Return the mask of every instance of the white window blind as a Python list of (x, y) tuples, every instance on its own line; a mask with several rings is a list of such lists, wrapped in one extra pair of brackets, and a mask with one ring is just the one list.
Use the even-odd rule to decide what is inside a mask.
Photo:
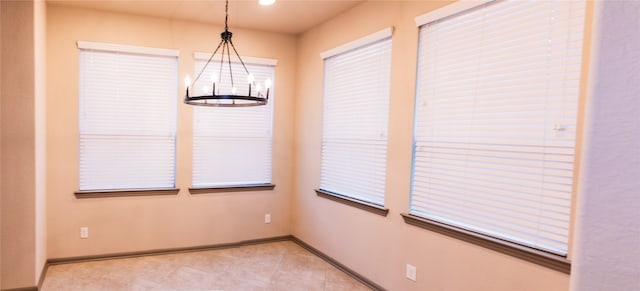
[(79, 190), (106, 190), (171, 188), (175, 187), (175, 151), (177, 95), (177, 52), (168, 50), (158, 50), (135, 47), (79, 42), (79, 178)]
[(417, 93), (412, 186), (411, 213), (420, 216), (561, 255), (566, 255), (570, 221), (578, 102), (582, 55), (585, 6), (584, 1), (501, 1), (488, 4), (424, 25), (420, 28), (419, 55), (419, 73)]
[[(208, 187), (242, 185), (268, 184), (272, 183), (272, 121), (274, 98), (274, 81), (275, 60), (266, 62), (262, 59), (248, 58), (243, 57), (246, 67), (253, 76), (256, 84), (261, 84), (261, 91), (266, 94), (264, 82), (268, 79), (272, 82), (267, 105), (250, 107), (194, 107), (193, 131), (193, 156), (192, 183), (193, 187)], [(214, 61), (208, 65), (202, 75), (194, 84), (194, 95), (210, 94), (212, 89), (212, 77), (216, 78), (216, 91), (231, 93), (231, 87), (228, 68), (226, 61), (221, 72), (219, 61)], [(231, 65), (237, 94), (247, 94), (249, 88), (246, 74), (241, 64), (233, 61)], [(196, 76), (206, 64), (206, 59), (196, 58), (195, 67)], [(252, 89), (255, 96), (256, 85)]]
[(387, 134), (391, 52), (391, 29), (381, 37), (354, 48), (349, 48), (324, 60), (324, 88), (322, 154), (320, 189), (382, 206), (384, 202), (386, 167)]

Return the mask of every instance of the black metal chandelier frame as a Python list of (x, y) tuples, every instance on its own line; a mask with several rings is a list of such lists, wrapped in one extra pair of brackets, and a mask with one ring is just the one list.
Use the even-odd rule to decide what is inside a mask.
[[(244, 62), (238, 53), (232, 41), (232, 32), (229, 31), (228, 24), (228, 0), (226, 0), (225, 7), (225, 28), (221, 35), (221, 41), (202, 69), (192, 83), (187, 82), (184, 103), (191, 105), (201, 106), (224, 107), (241, 107), (267, 105), (269, 94), (269, 85), (266, 85), (266, 94), (263, 95), (260, 90), (256, 90), (256, 96), (252, 96), (252, 87), (255, 85), (253, 79)], [(220, 60), (219, 78), (217, 83), (220, 83), (222, 78), (222, 71), (225, 64), (225, 55), (227, 62), (232, 89), (231, 94), (216, 94), (216, 82), (212, 79), (212, 91), (210, 95), (206, 95), (190, 96), (189, 89), (200, 79), (207, 67), (213, 60), (217, 52), (222, 49)], [(248, 95), (237, 95), (235, 92), (235, 87), (233, 75), (233, 71), (231, 65), (231, 49), (232, 49), (247, 75), (249, 82)]]

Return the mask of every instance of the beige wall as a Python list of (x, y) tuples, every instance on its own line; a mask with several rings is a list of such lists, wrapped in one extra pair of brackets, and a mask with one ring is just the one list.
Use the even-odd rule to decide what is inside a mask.
[[(290, 234), (290, 196), (292, 183), (293, 91), (296, 48), (294, 36), (231, 28), (236, 47), (242, 55), (278, 59), (276, 70), (273, 154), (273, 181), (276, 185), (275, 191), (242, 192), (190, 195), (187, 188), (191, 185), (192, 108), (181, 102), (183, 92), (182, 83), (175, 97), (178, 103), (177, 185), (181, 190), (177, 196), (158, 196), (111, 198), (76, 199), (73, 193), (78, 187), (78, 51), (76, 41), (91, 41), (174, 49), (180, 50), (179, 65), (179, 81), (187, 74), (193, 76), (193, 51), (212, 51), (218, 43), (222, 27), (189, 22), (48, 5), (47, 18), (47, 145), (47, 186), (48, 258), (56, 258), (215, 244)], [(89, 226), (89, 239), (79, 239), (80, 226)], [(272, 213), (272, 224), (263, 224), (264, 213)]]
[(46, 233), (46, 189), (46, 154), (47, 150), (46, 145), (46, 47), (46, 8), (47, 6), (45, 0), (34, 0), (34, 61), (35, 69), (34, 73), (35, 89), (34, 95), (35, 139), (35, 193), (36, 197), (35, 202), (35, 227), (36, 243), (35, 250), (36, 262), (35, 275), (38, 280), (46, 262), (47, 258), (46, 244), (47, 240)]
[[(2, 289), (2, 275), (3, 277), (2, 268), (3, 264), (2, 263), (2, 249), (3, 251), (2, 244), (2, 212), (2, 169), (1, 165), (2, 157), (2, 152), (1, 148), (2, 140), (2, 127), (0, 124), (0, 289)], [(1, 99), (2, 101), (4, 95), (2, 89), (3, 88), (2, 83), (2, 37), (2, 5), (0, 2), (0, 122), (2, 119), (2, 104)]]
[[(570, 276), (540, 266), (422, 229), (406, 225), (398, 213), (407, 211), (409, 204), (412, 137), (418, 34), (413, 18), (448, 3), (443, 1), (372, 1), (363, 4), (301, 35), (298, 44), (296, 102), (295, 182), (292, 211), (292, 234), (390, 290), (568, 290)], [(383, 217), (317, 197), (312, 189), (318, 188), (321, 154), (322, 63), (319, 54), (323, 51), (390, 26), (395, 28), (393, 35), (389, 133), (385, 206), (390, 209), (389, 216)], [(406, 263), (417, 266), (417, 283), (407, 280), (404, 273)]]
[(46, 258), (44, 230), (44, 206), (46, 177), (37, 171), (37, 167), (44, 165), (44, 121), (35, 116), (45, 110), (38, 103), (44, 99), (45, 85), (43, 81), (44, 47), (36, 48), (44, 42), (44, 3), (36, 1), (1, 1), (2, 71), (1, 128), (1, 224), (1, 273), (2, 281), (0, 287), (4, 289), (35, 286)]
[(588, 95), (581, 183), (577, 211), (577, 221), (574, 257), (571, 280), (571, 290), (640, 290), (640, 197), (638, 190), (640, 186), (640, 104), (638, 85), (640, 78), (640, 38), (637, 31), (639, 26), (640, 2), (630, 1), (596, 1), (594, 13), (593, 53)]
[(26, 2), (2, 1), (2, 53), (3, 57), (2, 94), (2, 196), (3, 201), (2, 206), (3, 225), (2, 230), (3, 284), (2, 288), (8, 288), (33, 286), (35, 254), (34, 250), (35, 234), (35, 219), (34, 146), (34, 101), (33, 18), (33, 3)]
[[(2, 249), (3, 251), (2, 244), (2, 212), (2, 169), (1, 165), (2, 157), (2, 152), (1, 148), (2, 140), (2, 127), (0, 124), (0, 289), (2, 289), (2, 275), (3, 277), (2, 268), (3, 264), (2, 263)], [(2, 46), (2, 5), (0, 2), (0, 122), (2, 119), (2, 104), (1, 99), (2, 101), (4, 95), (2, 89), (3, 88), (2, 83), (2, 52), (1, 54)]]

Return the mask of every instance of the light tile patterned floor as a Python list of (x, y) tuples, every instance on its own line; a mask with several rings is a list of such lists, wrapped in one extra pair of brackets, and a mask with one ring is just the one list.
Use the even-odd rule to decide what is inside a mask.
[(237, 290), (371, 290), (346, 274), (291, 241), (281, 241), (226, 249), (140, 257), (54, 265), (49, 267), (42, 287), (43, 291), (66, 290), (222, 290), (228, 291)]

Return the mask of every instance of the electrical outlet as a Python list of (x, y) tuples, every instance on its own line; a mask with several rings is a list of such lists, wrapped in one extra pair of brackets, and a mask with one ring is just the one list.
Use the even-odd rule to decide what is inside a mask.
[(413, 281), (416, 281), (417, 270), (415, 266), (408, 264), (406, 266), (406, 278)]
[(80, 227), (80, 237), (81, 239), (85, 239), (89, 237), (89, 232), (88, 227)]
[(267, 224), (271, 223), (271, 215), (269, 214), (265, 214), (264, 221), (265, 224)]

